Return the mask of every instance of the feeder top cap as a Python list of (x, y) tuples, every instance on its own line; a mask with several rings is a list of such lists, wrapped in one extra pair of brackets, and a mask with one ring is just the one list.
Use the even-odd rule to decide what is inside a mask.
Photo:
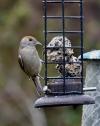
[[(83, 54), (83, 60), (100, 60), (100, 50), (94, 50)], [(77, 58), (80, 59), (81, 59), (81, 55)]]

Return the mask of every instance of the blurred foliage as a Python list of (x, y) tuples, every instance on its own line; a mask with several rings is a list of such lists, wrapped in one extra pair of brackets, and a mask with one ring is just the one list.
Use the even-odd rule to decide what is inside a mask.
[[(34, 89), (33, 83), (31, 80), (29, 81), (28, 77), (21, 71), (17, 61), (17, 52), (20, 40), (23, 36), (28, 35), (32, 35), (36, 38), (43, 43), (44, 39), (44, 36), (42, 32), (44, 28), (43, 25), (43, 21), (42, 17), (43, 13), (43, 7), (42, 0), (0, 0), (0, 126), (34, 126), (48, 126), (56, 126), (54, 125), (61, 126), (81, 126), (81, 106), (74, 110), (72, 107), (54, 108), (50, 108), (42, 110), (33, 108), (33, 102), (36, 98), (36, 93)], [(99, 15), (100, 7), (100, 1), (90, 0), (84, 0), (84, 13), (85, 17), (84, 22), (84, 27), (85, 32), (84, 37), (84, 41), (85, 51), (93, 50), (98, 49), (100, 48), (99, 38), (100, 40), (100, 13)], [(75, 15), (79, 14), (79, 6), (74, 7), (74, 5), (69, 5), (69, 4), (65, 6), (65, 15)], [(48, 7), (48, 15), (61, 15), (61, 6), (57, 5), (51, 5), (51, 3)], [(61, 21), (55, 20), (57, 21), (48, 21), (48, 29), (54, 30), (61, 30), (62, 26)], [(68, 20), (65, 25), (66, 29), (71, 30), (77, 30), (80, 28), (79, 21), (74, 22)], [(71, 40), (73, 45), (79, 45), (79, 40), (78, 36), (66, 35)], [(54, 70), (51, 66), (49, 70), (50, 75), (55, 75)], [(42, 58), (42, 48), (38, 46), (39, 53)], [(48, 35), (48, 41), (50, 41), (53, 36)], [(80, 51), (75, 51), (78, 56)], [(43, 70), (42, 73), (43, 75)]]

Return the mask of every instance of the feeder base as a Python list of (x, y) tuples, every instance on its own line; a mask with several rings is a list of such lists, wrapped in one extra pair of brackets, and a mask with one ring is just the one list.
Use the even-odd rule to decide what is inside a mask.
[(77, 95), (73, 94), (75, 95), (71, 95), (57, 96), (45, 96), (40, 98), (36, 100), (34, 106), (35, 108), (50, 107), (62, 106), (77, 105), (93, 104), (95, 103), (93, 98), (87, 95), (82, 95), (84, 94), (80, 95)]

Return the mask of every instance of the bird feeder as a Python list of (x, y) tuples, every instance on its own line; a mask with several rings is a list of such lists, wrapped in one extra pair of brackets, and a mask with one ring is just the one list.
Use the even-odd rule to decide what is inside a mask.
[[(91, 51), (83, 54), (83, 59), (86, 63), (86, 71), (85, 86), (88, 87), (86, 86), (90, 87), (92, 86), (97, 89), (95, 90), (97, 91), (91, 92), (86, 92), (87, 95), (93, 96), (95, 100), (95, 104), (86, 106), (83, 106), (82, 120), (82, 124), (83, 126), (87, 126), (96, 125), (94, 124), (99, 125), (100, 123), (100, 110), (99, 112), (100, 105), (99, 107), (100, 103), (100, 99), (99, 101), (100, 93), (100, 50), (93, 50), (95, 51)], [(79, 58), (81, 59), (80, 55)], [(95, 115), (95, 119), (94, 117)]]
[[(68, 1), (62, 0), (57, 1), (53, 0), (47, 1), (49, 0), (45, 0), (43, 1), (44, 11), (44, 17), (43, 15), (44, 21), (44, 33), (45, 37), (44, 50), (44, 54), (45, 74), (45, 86), (43, 87), (44, 93), (45, 95), (42, 97), (36, 100), (34, 106), (38, 108), (45, 107), (61, 106), (74, 105), (92, 104), (94, 103), (94, 99), (90, 96), (84, 94), (84, 90), (85, 91), (91, 90), (91, 88), (83, 88), (84, 83), (83, 70), (83, 17), (83, 0), (71, 1), (73, 0)], [(75, 6), (78, 4), (80, 8), (80, 15), (78, 16), (65, 16), (65, 10), (64, 8), (65, 4), (72, 4)], [(49, 4), (54, 5), (58, 4), (60, 5), (62, 9), (61, 10), (62, 15), (58, 16), (49, 16), (47, 13), (47, 8)], [(51, 30), (53, 31), (48, 30), (47, 24), (49, 19), (52, 20), (58, 19), (59, 20), (62, 22), (62, 29), (61, 31), (57, 31)], [(73, 20), (73, 21), (78, 19), (79, 21), (80, 26), (80, 30), (76, 31), (78, 30), (70, 31), (66, 30), (65, 25), (65, 21), (68, 20)], [(80, 44), (79, 46), (72, 46), (71, 42), (67, 37), (68, 34), (79, 34)], [(56, 64), (56, 69), (59, 73), (59, 76), (53, 77), (55, 76), (48, 76), (48, 64)], [(74, 56), (74, 53), (73, 49), (80, 49), (81, 60)], [(49, 43), (48, 40), (48, 34), (57, 34), (57, 36), (53, 38)]]

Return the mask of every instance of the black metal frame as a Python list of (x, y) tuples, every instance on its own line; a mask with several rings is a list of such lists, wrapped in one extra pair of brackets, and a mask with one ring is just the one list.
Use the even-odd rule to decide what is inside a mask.
[[(51, 0), (47, 1), (49, 0), (45, 0), (43, 1), (44, 7), (44, 14), (43, 19), (44, 17), (44, 22), (45, 26), (44, 27), (44, 32), (43, 30), (45, 37), (45, 63), (44, 61), (45, 65), (45, 85), (47, 85), (48, 78), (49, 79), (63, 79), (63, 92), (65, 95), (65, 80), (68, 79), (81, 79), (81, 93), (83, 93), (83, 17), (84, 19), (83, 12), (83, 0), (78, 0), (74, 1), (70, 0), (71, 1), (61, 0), (57, 1), (53, 0), (53, 1)], [(47, 64), (55, 64), (58, 62), (48, 62), (47, 59), (47, 49), (49, 49), (50, 49), (50, 47), (48, 48), (47, 45), (47, 40), (48, 34), (52, 34), (55, 33), (62, 33), (63, 39), (63, 63), (64, 67), (63, 78), (57, 77), (48, 77), (48, 69)], [(70, 34), (80, 34), (80, 46), (73, 46), (70, 48), (80, 49), (81, 54), (81, 58), (82, 70), (81, 77), (65, 77), (65, 57), (64, 59), (65, 53), (65, 43), (64, 39), (65, 37), (65, 33)], [(80, 4), (80, 15), (78, 16), (65, 16), (64, 8), (64, 4), (68, 4), (66, 3), (75, 4)], [(48, 16), (47, 13), (47, 6), (49, 3), (52, 4), (50, 3), (55, 4), (61, 4), (62, 10), (62, 16)], [(65, 28), (65, 19), (72, 19), (70, 20), (76, 19), (80, 19), (80, 31), (66, 31)], [(58, 19), (62, 20), (62, 30), (60, 31), (49, 31), (47, 27), (47, 23), (49, 19)]]
[[(45, 92), (45, 96), (41, 97), (40, 98), (36, 100), (34, 105), (36, 108), (45, 107), (63, 106), (74, 105), (92, 104), (94, 104), (94, 99), (91, 97), (82, 93), (85, 91), (95, 91), (96, 89), (95, 87), (91, 87), (83, 88), (83, 78), (84, 80), (83, 73), (83, 17), (84, 19), (83, 12), (83, 0), (61, 0), (57, 1), (53, 0), (45, 0), (43, 1), (44, 7), (44, 17), (43, 15), (44, 20), (44, 24), (45, 24), (44, 28), (45, 44), (44, 49), (45, 47), (45, 57), (44, 61), (45, 67), (45, 86), (52, 90), (50, 91), (52, 92)], [(62, 65), (63, 63), (64, 67), (65, 68), (65, 64), (66, 62), (64, 56), (65, 56), (65, 37), (65, 33), (70, 34), (77, 34), (77, 32), (80, 36), (80, 46), (73, 46), (70, 48), (80, 49), (81, 53), (81, 60), (82, 68), (82, 72), (80, 77), (65, 77), (65, 69), (62, 77), (48, 77), (48, 64), (57, 64), (57, 62), (48, 62), (47, 59), (47, 50), (51, 48), (53, 48), (51, 47), (47, 47), (47, 40), (48, 34), (52, 34), (54, 33), (62, 33), (63, 39), (63, 44), (64, 46), (60, 48), (63, 48), (63, 60)], [(75, 4), (80, 4), (80, 15), (78, 16), (65, 16), (64, 8), (64, 4), (68, 4), (66, 3)], [(61, 4), (62, 8), (62, 16), (48, 16), (47, 13), (47, 6), (49, 3), (56, 4)], [(80, 31), (66, 31), (65, 28), (65, 19), (80, 19)], [(58, 19), (62, 20), (62, 30), (60, 31), (48, 31), (47, 24), (47, 20), (49, 19)], [(48, 79), (52, 79), (56, 81), (56, 83), (48, 84)], [(74, 86), (72, 86), (72, 83), (75, 82)], [(54, 48), (58, 48), (60, 47), (53, 47)], [(68, 80), (68, 79), (72, 81), (71, 82), (69, 81)], [(79, 79), (80, 81), (78, 82), (77, 80)], [(61, 79), (61, 83), (60, 81)], [(73, 89), (75, 90), (72, 90)]]

